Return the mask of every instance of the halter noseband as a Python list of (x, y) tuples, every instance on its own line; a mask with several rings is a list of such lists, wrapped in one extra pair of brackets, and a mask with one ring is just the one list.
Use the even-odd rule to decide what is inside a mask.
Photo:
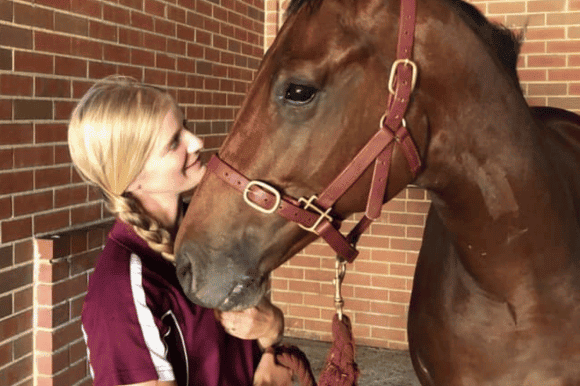
[[(402, 0), (397, 51), (397, 59), (392, 66), (388, 87), (390, 92), (387, 110), (381, 119), (379, 130), (347, 166), (320, 195), (297, 199), (280, 193), (277, 189), (266, 183), (256, 180), (250, 180), (215, 155), (208, 162), (207, 169), (236, 189), (241, 192), (246, 203), (262, 213), (276, 213), (288, 220), (295, 222), (304, 229), (320, 236), (332, 247), (340, 258), (351, 263), (358, 254), (355, 245), (359, 238), (373, 221), (379, 217), (386, 189), (392, 155), (395, 144), (399, 144), (405, 155), (413, 176), (417, 175), (421, 167), (421, 161), (418, 150), (407, 130), (404, 118), (415, 83), (418, 71), (416, 64), (411, 60), (414, 37), (416, 10), (416, 0)], [(376, 161), (365, 214), (359, 222), (345, 238), (339, 231), (341, 221), (332, 216), (333, 205), (358, 179), (373, 161)]]

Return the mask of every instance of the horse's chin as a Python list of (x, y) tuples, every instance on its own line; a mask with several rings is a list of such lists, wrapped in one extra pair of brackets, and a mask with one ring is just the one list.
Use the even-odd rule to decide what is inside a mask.
[(254, 281), (248, 284), (240, 283), (234, 287), (230, 293), (217, 308), (221, 311), (240, 311), (246, 309), (255, 307), (260, 302), (267, 292), (267, 278), (259, 283)]

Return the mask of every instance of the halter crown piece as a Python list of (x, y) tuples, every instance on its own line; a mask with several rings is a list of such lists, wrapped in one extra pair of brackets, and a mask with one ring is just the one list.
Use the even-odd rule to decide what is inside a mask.
[[(362, 234), (380, 214), (386, 189), (391, 159), (395, 144), (399, 144), (404, 153), (413, 176), (417, 175), (421, 167), (421, 161), (418, 150), (407, 130), (404, 118), (417, 77), (418, 70), (416, 64), (411, 60), (414, 36), (416, 13), (416, 0), (402, 0), (397, 51), (397, 59), (392, 66), (388, 87), (390, 92), (387, 109), (380, 121), (379, 130), (321, 194), (298, 199), (285, 195), (267, 183), (256, 180), (250, 180), (215, 155), (208, 162), (207, 169), (224, 181), (242, 193), (246, 203), (260, 212), (269, 214), (276, 213), (288, 220), (295, 222), (304, 229), (320, 236), (329, 244), (343, 261), (352, 262), (358, 254), (356, 243)], [(374, 160), (375, 164), (365, 215), (346, 237), (339, 232), (341, 221), (332, 217), (334, 204), (359, 178)]]

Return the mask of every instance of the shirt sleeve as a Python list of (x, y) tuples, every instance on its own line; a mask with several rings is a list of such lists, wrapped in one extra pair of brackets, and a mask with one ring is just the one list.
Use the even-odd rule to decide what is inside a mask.
[(125, 266), (111, 266), (93, 274), (83, 309), (82, 322), (88, 351), (91, 370), (95, 386), (104, 386), (135, 383), (153, 380), (175, 380), (173, 369), (167, 357), (167, 349), (162, 338), (162, 333), (158, 326), (162, 325), (147, 305), (146, 291), (144, 291), (141, 259), (133, 253)]

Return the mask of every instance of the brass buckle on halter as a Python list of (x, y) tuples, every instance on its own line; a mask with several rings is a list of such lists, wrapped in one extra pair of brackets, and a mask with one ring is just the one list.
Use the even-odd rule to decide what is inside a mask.
[[(246, 203), (253, 208), (265, 214), (271, 214), (275, 212), (278, 208), (280, 204), (281, 200), (281, 196), (279, 192), (273, 187), (261, 181), (253, 180), (248, 183), (243, 192), (243, 198)], [(249, 199), (248, 194), (252, 186), (257, 186), (270, 193), (275, 196), (275, 203), (272, 207), (268, 209), (264, 208), (257, 204), (253, 202)]]
[(392, 66), (388, 86), (389, 92), (394, 95), (395, 93), (394, 85), (396, 72), (397, 69), (400, 64), (411, 66), (412, 72), (411, 91), (413, 91), (415, 87), (418, 74), (418, 69), (416, 64), (414, 61), (407, 59), (399, 59), (395, 60)]
[(307, 227), (299, 223), (297, 224), (303, 229), (313, 233), (317, 234), (316, 229), (324, 219), (325, 219), (332, 223), (334, 220), (329, 214), (332, 209), (333, 208), (329, 208), (325, 211), (324, 211), (312, 203), (316, 200), (319, 198), (315, 195), (312, 195), (308, 200), (303, 197), (299, 198), (297, 202), (304, 204), (303, 210), (307, 210), (311, 208), (320, 216), (311, 227)]

